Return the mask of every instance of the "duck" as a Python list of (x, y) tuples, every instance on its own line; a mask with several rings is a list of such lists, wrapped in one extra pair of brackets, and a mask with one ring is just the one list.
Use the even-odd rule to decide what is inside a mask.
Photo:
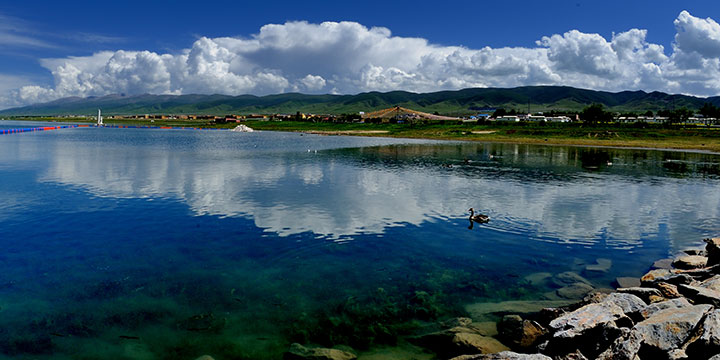
[(490, 219), (488, 215), (480, 214), (475, 214), (474, 210), (475, 209), (471, 208), (467, 211), (470, 211), (470, 220), (480, 223), (485, 223), (489, 222)]

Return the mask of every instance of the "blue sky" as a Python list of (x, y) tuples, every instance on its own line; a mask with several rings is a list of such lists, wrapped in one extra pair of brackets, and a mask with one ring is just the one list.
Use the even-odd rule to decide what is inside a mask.
[[(352, 93), (374, 90), (385, 91), (399, 89), (420, 92), (478, 86), (565, 85), (613, 91), (642, 89), (710, 96), (720, 94), (718, 59), (720, 42), (720, 4), (710, 1), (601, 1), (374, 1), (353, 2), (331, 1), (273, 1), (253, 2), (231, 1), (132, 1), (117, 2), (99, 1), (41, 1), (11, 2), (0, 7), (0, 108), (71, 96), (102, 95), (108, 93), (245, 93), (262, 94), (295, 91), (310, 93)], [(678, 33), (684, 34), (679, 42), (675, 39)]]

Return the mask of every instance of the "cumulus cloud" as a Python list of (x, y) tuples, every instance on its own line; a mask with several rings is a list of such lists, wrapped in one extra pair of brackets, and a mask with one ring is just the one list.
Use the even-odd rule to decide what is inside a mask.
[(143, 93), (164, 94), (219, 93), (234, 95), (250, 93), (259, 95), (292, 91), (316, 93), (354, 93), (366, 91), (404, 90), (422, 92), (473, 87), (507, 87), (529, 85), (562, 85), (611, 91), (634, 90), (677, 92), (699, 95), (717, 95), (720, 91), (720, 25), (711, 18), (701, 19), (683, 10), (674, 22), (677, 31), (670, 55), (666, 53), (664, 47), (647, 41), (647, 30), (633, 29), (613, 34), (611, 40), (597, 34), (574, 30), (542, 37), (530, 48), (490, 48), (472, 49), (459, 46), (442, 46), (430, 43), (426, 39), (394, 36), (388, 28), (367, 27), (355, 22), (327, 22), (315, 24), (302, 21), (265, 25), (254, 35), (244, 38), (199, 38), (187, 49), (175, 54), (162, 54), (150, 51), (104, 51), (89, 56), (42, 60), (41, 64), (53, 74), (53, 87), (27, 86), (10, 92), (4, 99), (5, 104), (24, 104), (70, 96), (104, 95), (111, 93), (139, 94)]

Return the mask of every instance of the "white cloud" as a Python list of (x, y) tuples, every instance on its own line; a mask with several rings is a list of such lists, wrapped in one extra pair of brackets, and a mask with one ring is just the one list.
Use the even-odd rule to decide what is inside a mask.
[(300, 81), (308, 91), (315, 91), (320, 90), (326, 86), (326, 81), (323, 77), (309, 74), (308, 75), (300, 80)]
[(219, 93), (234, 95), (249, 93), (259, 95), (292, 91), (342, 93), (397, 90), (422, 92), (473, 87), (506, 87), (528, 85), (562, 85), (611, 91), (636, 90), (678, 92), (699, 95), (718, 95), (720, 87), (720, 25), (712, 19), (700, 19), (683, 10), (674, 21), (677, 31), (671, 54), (667, 55), (663, 46), (647, 42), (647, 30), (634, 29), (614, 34), (609, 40), (600, 35), (573, 30), (540, 38), (533, 48), (491, 48), (473, 49), (457, 46), (443, 46), (432, 44), (425, 39), (393, 36), (389, 29), (380, 27), (369, 28), (354, 22), (326, 22), (319, 24), (303, 22), (264, 25), (258, 33), (246, 38), (199, 38), (187, 49), (177, 54), (161, 54), (149, 51), (105, 51), (89, 56), (42, 60), (41, 64), (53, 73), (55, 86), (44, 88), (33, 86), (14, 91), (4, 99), (6, 104), (23, 104), (69, 96), (84, 96), (117, 93), (137, 94), (142, 93), (168, 94)]

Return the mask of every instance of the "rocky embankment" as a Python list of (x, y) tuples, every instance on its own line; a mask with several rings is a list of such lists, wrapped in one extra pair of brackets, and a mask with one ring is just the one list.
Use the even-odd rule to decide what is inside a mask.
[[(612, 292), (592, 291), (580, 302), (560, 307), (545, 307), (536, 312), (505, 315), (498, 324), (474, 323), (470, 318), (459, 318), (439, 323), (435, 329), (409, 339), (415, 345), (431, 351), (441, 359), (468, 360), (492, 359), (561, 360), (598, 359), (604, 360), (685, 359), (720, 360), (720, 238), (705, 239), (705, 249), (685, 250), (682, 255), (674, 259), (657, 261), (651, 270), (638, 281), (625, 278), (617, 279), (621, 287)], [(307, 348), (294, 343), (284, 359), (355, 359), (353, 352), (339, 349)]]

